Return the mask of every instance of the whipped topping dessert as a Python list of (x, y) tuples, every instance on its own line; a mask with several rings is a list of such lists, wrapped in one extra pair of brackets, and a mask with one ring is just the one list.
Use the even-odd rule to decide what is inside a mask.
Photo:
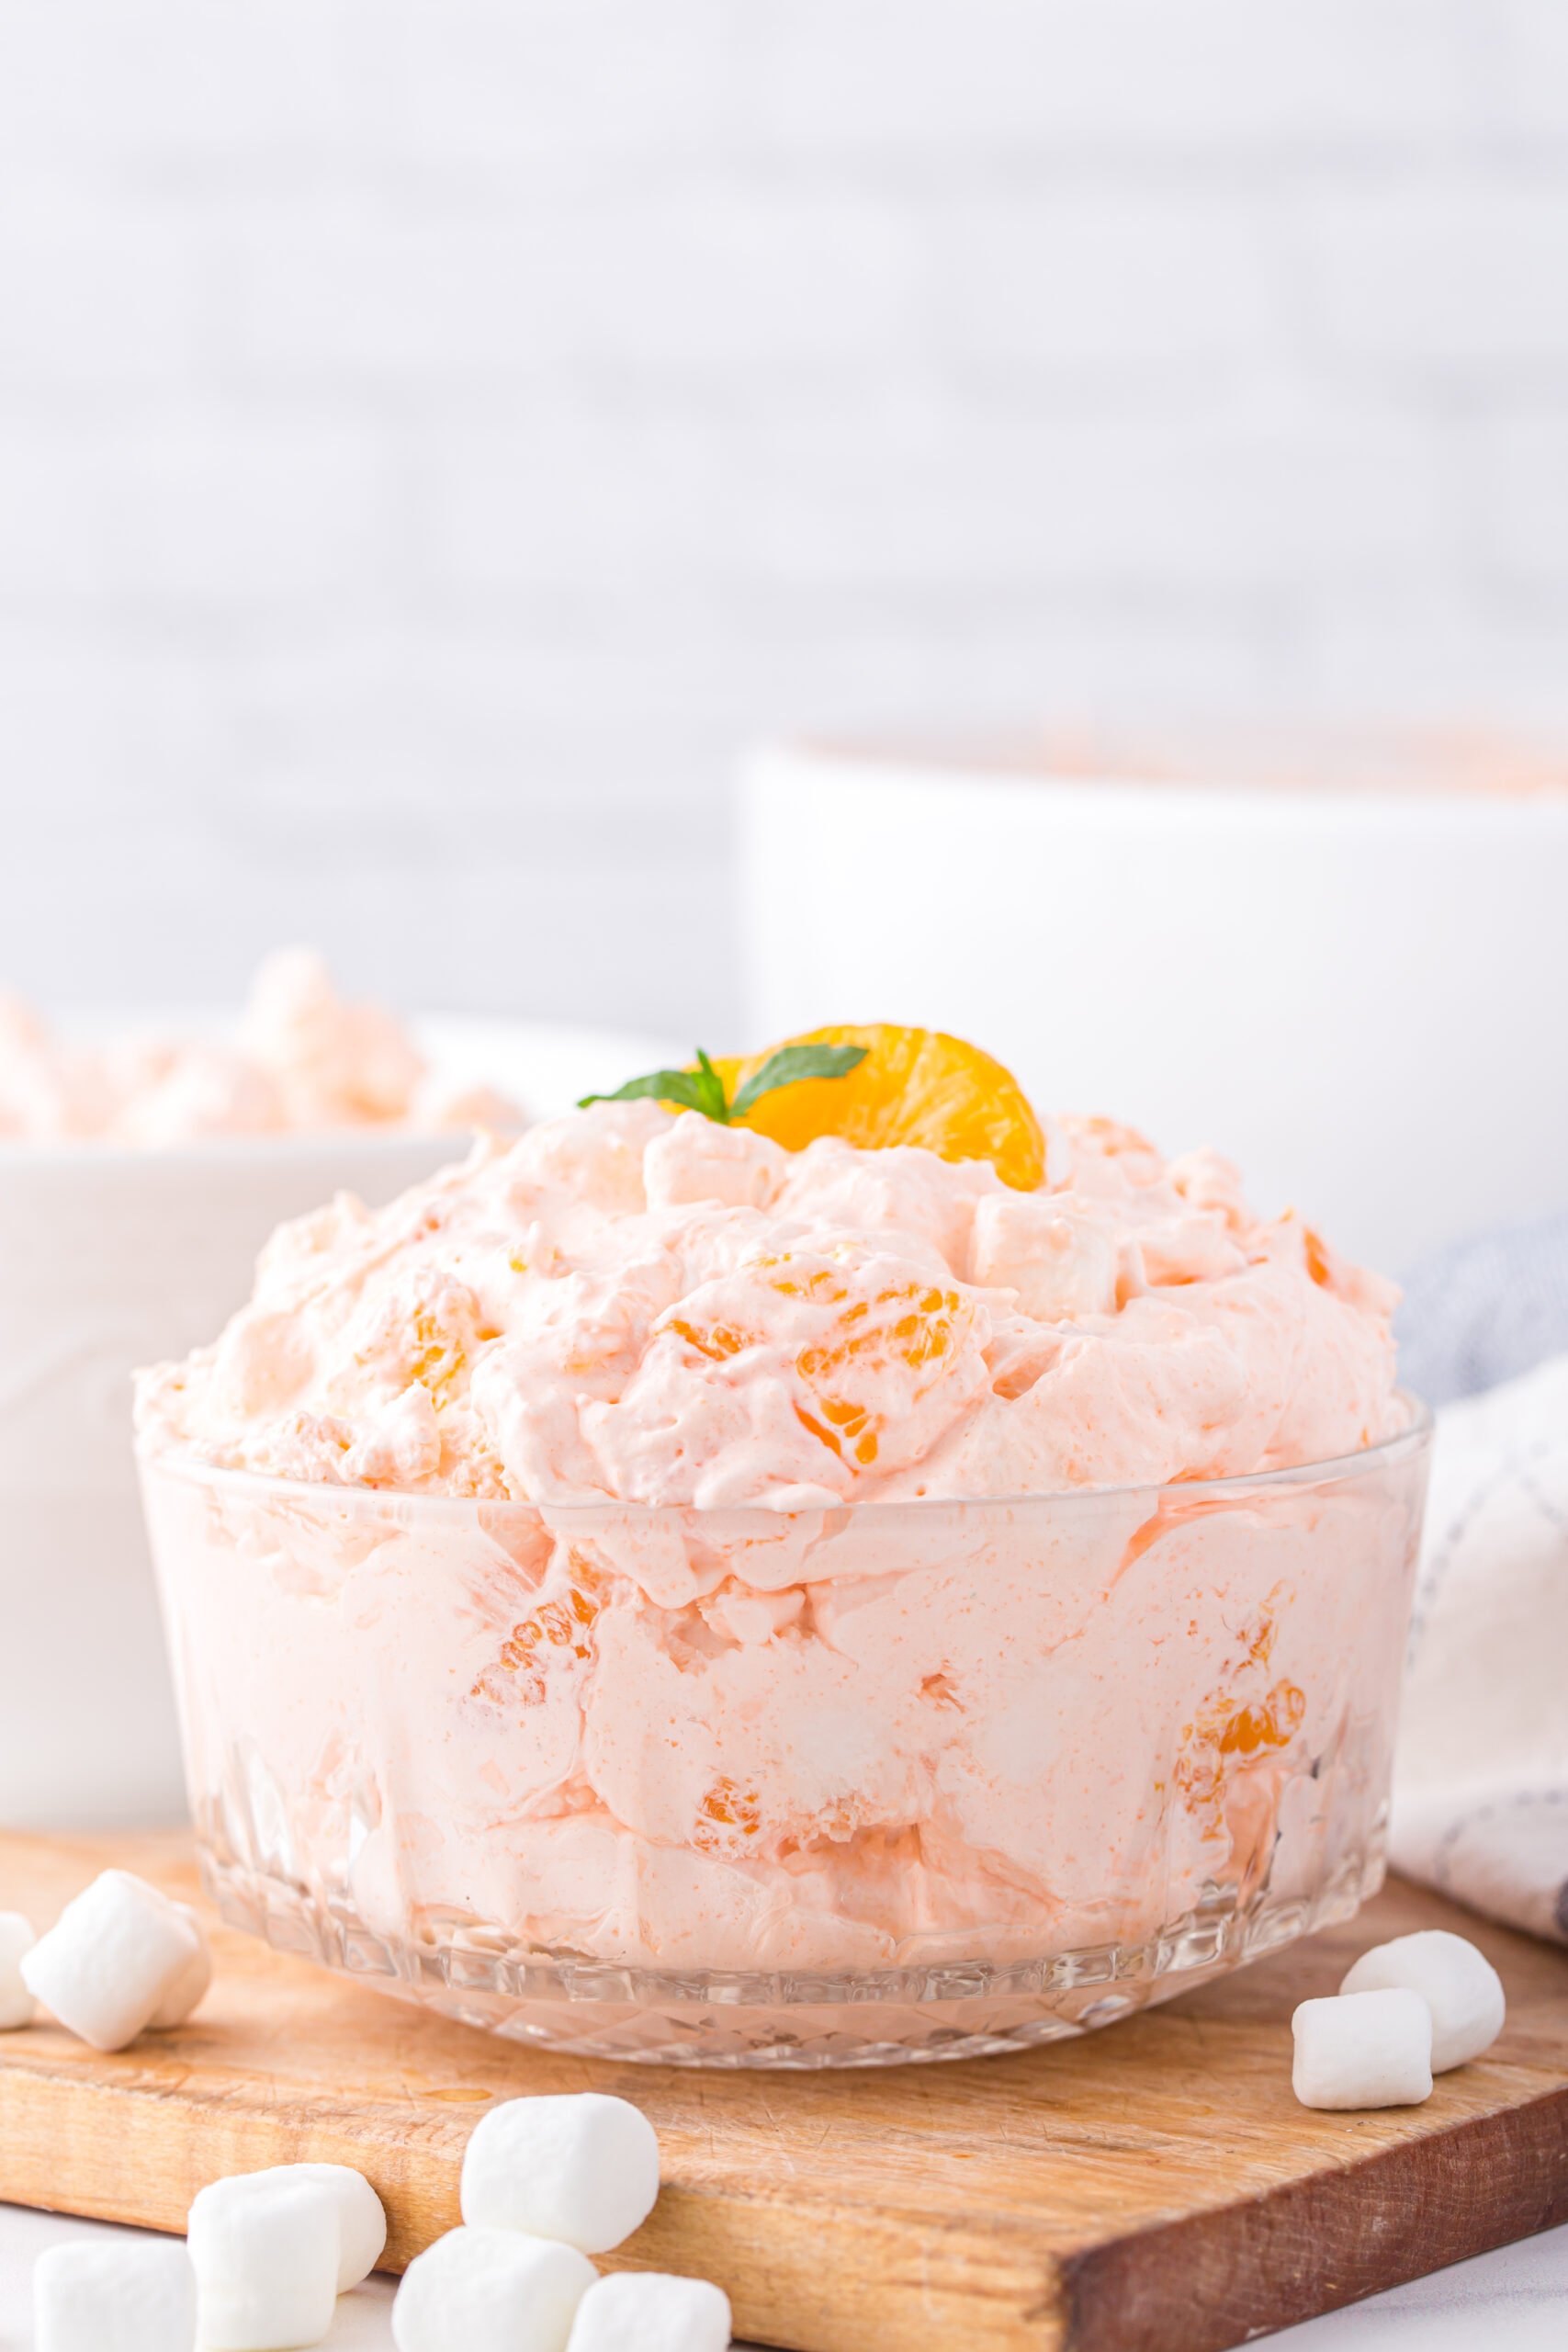
[(793, 1510), (846, 1501), (1004, 1497), (1261, 1472), (1363, 1450), (1396, 1427), (1390, 1285), (1339, 1261), (1299, 1217), (1256, 1218), (1227, 1164), (1206, 1153), (1167, 1165), (1143, 1139), (1104, 1120), (1061, 1120), (1049, 1132), (1046, 1183), (1028, 1193), (1010, 1188), (983, 1159), (951, 1163), (920, 1148), (862, 1150), (829, 1136), (792, 1153), (762, 1135), (641, 1101), (602, 1103), (536, 1127), (507, 1151), (493, 1144), (373, 1216), (349, 1197), (278, 1232), (261, 1260), (254, 1295), (214, 1348), (142, 1382), (141, 1423), (150, 1439), (220, 1464), (291, 1478), (487, 1498)]
[(1378, 1881), (1392, 1731), (1425, 1472), (1425, 1438), (1395, 1391), (1389, 1286), (1341, 1261), (1298, 1216), (1257, 1217), (1226, 1163), (1206, 1153), (1173, 1161), (1104, 1119), (1047, 1123), (1043, 1184), (1014, 1190), (986, 1161), (820, 1138), (793, 1152), (750, 1129), (638, 1101), (601, 1103), (494, 1145), (373, 1216), (347, 1198), (279, 1232), (260, 1261), (254, 1295), (212, 1347), (141, 1380), (140, 1438), (199, 1831), (234, 1917), (274, 1921), (345, 1966), (360, 1933), (422, 1996), (519, 2031), (656, 2055), (695, 2028), (594, 2041), (580, 2005), (544, 2026), (509, 1972), (547, 1959), (684, 1972), (802, 1972), (1047, 1969), (1021, 2003), (1029, 2036), (1102, 2014), (1106, 1973), (1060, 1957), (1115, 1950), (1122, 2007), (1224, 1950), (1195, 1919), (1342, 1916)]
[(396, 1016), (378, 1005), (344, 1001), (320, 956), (295, 948), (267, 957), (254, 975), (242, 1023), (232, 1039), (171, 1035), (127, 1036), (102, 1046), (61, 1038), (20, 999), (0, 993), (0, 1140), (54, 1142), (85, 1139), (147, 1148), (167, 1148), (211, 1136), (369, 1127), (460, 1128), (479, 1126), (514, 1132), (524, 1122), (516, 1106), (488, 1089), (453, 1090), (433, 1075)]

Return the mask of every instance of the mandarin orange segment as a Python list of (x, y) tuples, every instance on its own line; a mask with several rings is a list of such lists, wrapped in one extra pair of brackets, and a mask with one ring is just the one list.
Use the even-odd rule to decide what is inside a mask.
[(716, 1852), (744, 1850), (745, 1840), (758, 1837), (761, 1825), (761, 1801), (756, 1790), (744, 1790), (728, 1777), (720, 1777), (702, 1800), (691, 1841), (700, 1851)]
[[(796, 1151), (819, 1136), (836, 1136), (861, 1148), (919, 1145), (949, 1160), (988, 1159), (1005, 1182), (1020, 1191), (1038, 1188), (1044, 1171), (1044, 1143), (1037, 1115), (1015, 1079), (988, 1054), (942, 1032), (888, 1024), (826, 1027), (784, 1042), (788, 1044), (863, 1046), (866, 1058), (843, 1078), (806, 1080), (766, 1094), (739, 1122)], [(730, 1099), (769, 1057), (766, 1053), (716, 1063)]]
[[(563, 1592), (543, 1600), (514, 1627), (493, 1665), (483, 1670), (468, 1694), (499, 1702), (511, 1698), (525, 1705), (542, 1704), (547, 1694), (547, 1673), (563, 1656), (582, 1663), (592, 1657), (592, 1630), (603, 1608), (600, 1575), (575, 1554), (571, 1555), (572, 1578)], [(499, 1673), (513, 1679), (510, 1686), (496, 1679)]]
[[(852, 1251), (838, 1252), (838, 1262), (816, 1261), (787, 1251), (750, 1260), (739, 1272), (797, 1310), (787, 1317), (795, 1374), (804, 1392), (792, 1401), (797, 1421), (853, 1474), (876, 1464), (887, 1430), (896, 1421), (907, 1424), (972, 1341), (976, 1312), (960, 1287), (925, 1280), (866, 1280)], [(735, 1319), (713, 1322), (668, 1313), (658, 1326), (711, 1363), (721, 1364), (778, 1336), (779, 1318), (769, 1313), (748, 1321), (743, 1310)]]

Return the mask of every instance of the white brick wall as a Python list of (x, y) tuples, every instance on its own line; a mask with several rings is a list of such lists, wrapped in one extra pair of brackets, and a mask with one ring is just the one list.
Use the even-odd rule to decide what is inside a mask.
[(1563, 0), (7, 0), (0, 22), (0, 972), (64, 1001), (228, 989), (276, 934), (319, 934), (358, 980), (414, 999), (725, 1031), (733, 1010), (726, 787), (739, 745), (780, 727), (1010, 727), (1040, 715), (1400, 712), (1568, 720), (1568, 6)]

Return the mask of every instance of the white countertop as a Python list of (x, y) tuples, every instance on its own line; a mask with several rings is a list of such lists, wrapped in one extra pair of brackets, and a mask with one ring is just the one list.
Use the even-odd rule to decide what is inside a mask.
[[(1278, 2335), (1270, 2340), (1292, 2352), (1564, 2352), (1568, 2345), (1568, 2227), (1562, 2227)], [(106, 2227), (0, 2205), (0, 2352), (31, 2352), (30, 2274), (32, 2262), (43, 2247), (77, 2236), (115, 2234)], [(376, 2278), (341, 2301), (328, 2352), (390, 2352), (391, 2282)]]

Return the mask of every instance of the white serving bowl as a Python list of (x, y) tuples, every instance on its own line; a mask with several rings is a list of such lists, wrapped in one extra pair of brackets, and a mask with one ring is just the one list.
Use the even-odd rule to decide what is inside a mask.
[(1528, 763), (1517, 748), (1334, 742), (1249, 749), (1223, 740), (1209, 752), (1078, 763), (786, 747), (758, 755), (746, 780), (741, 897), (749, 1034), (764, 1040), (830, 1022), (919, 1022), (969, 1036), (1003, 1058), (1042, 1106), (1115, 1114), (1145, 1129), (1168, 1153), (1210, 1143), (1236, 1159), (1261, 1207), (1296, 1205), (1346, 1250), (1393, 1272), (1462, 1231), (1562, 1208), (1568, 1162), (1568, 1097), (1560, 1030), (1568, 978), (1568, 764)]
[[(249, 1290), (255, 1254), (275, 1227), (346, 1189), (378, 1205), (463, 1151), (462, 1136), (346, 1130), (315, 1135), (223, 1138), (165, 1150), (0, 1142), (0, 1823), (14, 1826), (93, 1826), (175, 1817), (184, 1810), (178, 1740), (130, 1449), (130, 1373), (212, 1340)], [(652, 1065), (669, 1049), (643, 1038), (500, 1023), (428, 1022), (415, 1031), (434, 1067), (455, 1080), (489, 1080), (540, 1116)]]

